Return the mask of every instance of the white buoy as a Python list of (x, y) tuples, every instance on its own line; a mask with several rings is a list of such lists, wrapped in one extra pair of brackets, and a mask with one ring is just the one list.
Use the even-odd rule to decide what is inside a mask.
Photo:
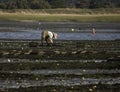
[(72, 30), (72, 32), (76, 30), (73, 28), (72, 28), (71, 32)]

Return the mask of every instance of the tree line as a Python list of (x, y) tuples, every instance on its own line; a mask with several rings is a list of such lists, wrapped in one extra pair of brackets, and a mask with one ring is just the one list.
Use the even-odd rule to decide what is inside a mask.
[(120, 6), (120, 0), (0, 0), (0, 9), (47, 9), (62, 8), (119, 8)]

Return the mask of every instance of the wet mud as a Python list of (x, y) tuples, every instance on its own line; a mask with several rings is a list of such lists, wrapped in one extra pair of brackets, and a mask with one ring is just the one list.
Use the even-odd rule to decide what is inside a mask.
[(102, 41), (94, 40), (57, 40), (53, 46), (46, 46), (48, 45), (41, 46), (40, 42), (35, 40), (31, 41), (23, 40), (4, 40), (6, 41), (1, 40), (0, 43), (0, 91), (3, 92), (34, 92), (32, 91), (39, 92), (119, 92), (120, 90), (120, 62), (119, 64), (120, 58), (120, 41), (118, 40), (106, 40)]
[[(53, 46), (47, 46), (46, 43), (43, 47), (38, 39), (33, 39), (34, 37), (30, 40), (26, 39), (0, 39), (0, 92), (120, 92), (120, 40), (118, 39), (114, 40), (112, 35), (112, 40), (79, 40), (73, 40), (69, 39), (69, 40), (58, 39)], [(22, 32), (26, 30), (30, 33), (30, 30), (35, 31), (49, 30), (62, 33), (74, 33), (70, 31), (73, 27), (76, 33), (88, 33), (94, 26), (97, 30), (97, 33), (111, 35), (107, 33), (115, 34), (115, 33), (119, 35), (120, 23), (96, 23), (98, 22), (90, 23), (65, 22), (49, 22), (29, 21), (0, 21), (0, 32)]]
[[(35, 21), (9, 21), (5, 20), (7, 21), (3, 20), (4, 21), (0, 20), (0, 26), (2, 27), (6, 27), (10, 28), (8, 27), (14, 28), (12, 27), (16, 28), (14, 27), (21, 28), (26, 28), (30, 29), (28, 28), (41, 29), (48, 29), (46, 30), (53, 29), (53, 27), (55, 32), (57, 28), (58, 30), (60, 27), (60, 29), (64, 28), (68, 29), (68, 28), (83, 29), (90, 28), (94, 27), (98, 29), (109, 29), (107, 28), (112, 29), (120, 29), (120, 23), (116, 22), (117, 23), (113, 22), (114, 23), (108, 22), (49, 22)], [(62, 31), (61, 29), (60, 31)]]

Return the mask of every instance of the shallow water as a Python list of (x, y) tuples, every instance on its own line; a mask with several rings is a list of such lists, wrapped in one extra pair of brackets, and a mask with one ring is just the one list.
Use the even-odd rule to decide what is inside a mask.
[[(99, 29), (97, 30), (95, 35), (93, 34), (92, 33), (90, 29), (80, 30), (76, 30), (73, 32), (68, 30), (64, 32), (63, 31), (62, 29), (60, 32), (60, 28), (58, 31), (55, 32), (58, 33), (58, 40), (113, 40), (120, 39), (120, 30), (116, 29)], [(28, 39), (37, 40), (41, 39), (41, 31), (43, 30), (33, 29), (35, 30), (31, 29), (29, 30), (27, 29), (23, 29), (25, 30), (17, 28), (16, 29), (12, 28), (6, 29), (7, 28), (3, 28), (7, 31), (0, 31), (0, 39)], [(0, 30), (4, 30), (2, 29), (0, 29)], [(15, 31), (12, 30), (14, 29)]]

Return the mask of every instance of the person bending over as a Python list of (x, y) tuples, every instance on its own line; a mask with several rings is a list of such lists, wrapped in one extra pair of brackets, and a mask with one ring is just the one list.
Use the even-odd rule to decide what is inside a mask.
[(43, 47), (45, 41), (47, 44), (48, 45), (52, 45), (54, 43), (53, 40), (53, 39), (57, 39), (57, 33), (49, 31), (43, 31), (41, 35), (41, 42)]

